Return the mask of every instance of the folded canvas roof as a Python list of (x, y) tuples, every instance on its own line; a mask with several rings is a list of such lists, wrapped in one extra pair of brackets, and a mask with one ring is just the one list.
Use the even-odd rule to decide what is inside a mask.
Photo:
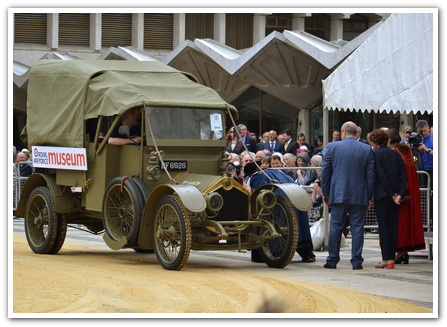
[(32, 67), (29, 78), (27, 106), (27, 121), (26, 132), (28, 140), (28, 146), (45, 145), (83, 147), (83, 140), (84, 120), (101, 116), (120, 115), (130, 108), (143, 105), (162, 107), (182, 107), (224, 109), (228, 107), (237, 115), (236, 109), (227, 103), (211, 88), (198, 84), (193, 76), (188, 73), (181, 72), (163, 63), (154, 61), (126, 61), (118, 60), (96, 61), (74, 60), (41, 60)]

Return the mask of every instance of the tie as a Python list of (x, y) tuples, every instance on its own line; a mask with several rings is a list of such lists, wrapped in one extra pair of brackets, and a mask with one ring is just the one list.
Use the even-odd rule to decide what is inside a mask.
[(275, 147), (274, 146), (274, 142), (271, 142), (270, 145), (271, 151), (274, 152)]
[(286, 150), (288, 145), (288, 143), (287, 141), (284, 145), (284, 150)]

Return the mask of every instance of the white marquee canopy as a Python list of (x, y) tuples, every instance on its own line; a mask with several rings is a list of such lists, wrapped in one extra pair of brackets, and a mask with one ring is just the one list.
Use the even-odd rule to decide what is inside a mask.
[(327, 78), (323, 82), (323, 105), (326, 110), (338, 110), (395, 113), (414, 113), (418, 112), (432, 114), (433, 108), (433, 13), (394, 13), (376, 30)]

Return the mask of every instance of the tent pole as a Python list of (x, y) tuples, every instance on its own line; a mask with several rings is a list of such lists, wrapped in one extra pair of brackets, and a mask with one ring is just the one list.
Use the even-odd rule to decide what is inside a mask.
[[(325, 153), (328, 141), (329, 129), (329, 109), (323, 106), (323, 148), (324, 153)], [(323, 204), (324, 231), (324, 238), (323, 249), (326, 250), (328, 249), (329, 229), (329, 213), (328, 206)]]

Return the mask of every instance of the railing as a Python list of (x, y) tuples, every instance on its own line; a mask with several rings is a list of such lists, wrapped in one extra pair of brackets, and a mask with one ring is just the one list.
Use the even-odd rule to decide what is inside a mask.
[[(424, 230), (431, 231), (430, 220), (430, 196), (432, 191), (430, 188), (430, 176), (427, 172), (423, 171), (417, 171), (418, 176), (423, 175), (427, 177), (427, 187), (420, 187), (420, 193), (422, 216)], [(366, 230), (374, 230), (378, 228), (377, 218), (374, 207), (374, 201), (372, 201), (372, 207), (367, 211), (365, 219), (365, 224), (364, 226)], [(321, 169), (321, 167), (281, 167), (277, 168), (272, 169), (287, 170), (297, 170), (301, 169), (306, 170), (314, 170)], [(303, 190), (304, 189), (311, 195), (313, 188), (312, 184), (307, 186), (302, 186)], [(309, 224), (313, 225), (315, 222), (311, 214), (311, 209), (308, 213), (309, 219)]]
[(15, 163), (13, 166), (13, 210), (17, 209), (23, 187), (28, 177), (20, 176), (20, 171), (19, 166), (22, 165), (27, 164), (32, 167), (32, 162), (28, 161), (24, 161), (26, 162), (20, 162), (18, 167)]
[[(430, 222), (430, 196), (432, 191), (430, 188), (430, 177), (428, 173), (424, 171), (417, 171), (418, 175), (427, 175), (427, 187), (420, 187), (420, 192), (422, 216), (424, 229), (429, 232), (431, 231)], [(13, 210), (16, 210), (19, 202), (23, 186), (28, 178), (27, 177), (20, 176), (20, 169), (14, 164), (13, 181)], [(374, 208), (374, 202), (368, 212), (367, 210), (365, 221), (365, 230), (373, 230), (378, 228), (377, 217)], [(314, 170), (321, 169), (321, 167), (281, 167), (272, 169), (287, 170), (297, 170), (301, 169), (306, 170)], [(309, 194), (311, 196), (313, 188), (312, 184), (307, 186), (302, 186)], [(311, 210), (308, 211), (309, 220), (309, 224), (312, 225), (315, 223), (314, 219), (311, 214)], [(19, 165), (24, 164), (32, 166), (32, 162), (20, 162)]]

